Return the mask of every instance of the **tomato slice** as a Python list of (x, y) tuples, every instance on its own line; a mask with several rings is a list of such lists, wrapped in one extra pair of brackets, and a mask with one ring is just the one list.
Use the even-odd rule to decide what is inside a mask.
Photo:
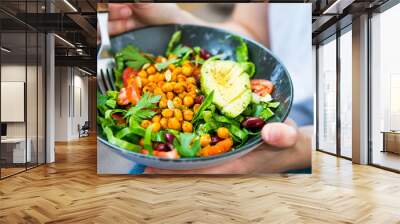
[(273, 90), (274, 90), (274, 86), (272, 82), (268, 80), (258, 79), (253, 79), (255, 80), (251, 80), (251, 87), (254, 92), (262, 96), (264, 96), (268, 94), (272, 94)]
[(123, 105), (121, 106), (128, 105), (130, 101), (128, 100), (127, 96), (127, 92), (126, 88), (121, 88), (119, 93), (117, 101), (118, 105)]
[(132, 68), (131, 67), (127, 67), (123, 72), (122, 77), (123, 84), (126, 88), (128, 86), (129, 82), (129, 80), (133, 78), (137, 75), (137, 71), (136, 71)]
[(127, 98), (133, 105), (136, 105), (140, 98), (141, 97), (139, 88), (137, 86), (135, 82), (133, 82), (126, 88), (126, 92)]

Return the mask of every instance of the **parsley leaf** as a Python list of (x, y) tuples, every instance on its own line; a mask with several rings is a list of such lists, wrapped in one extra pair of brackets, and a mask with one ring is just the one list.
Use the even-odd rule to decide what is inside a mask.
[(179, 154), (183, 156), (184, 157), (195, 157), (197, 153), (200, 149), (201, 148), (200, 141), (199, 139), (194, 140), (195, 136), (193, 133), (180, 133), (174, 140), (174, 147), (178, 150)]
[(128, 121), (132, 124), (134, 122), (139, 122), (144, 119), (148, 119), (152, 117), (157, 113), (149, 109), (155, 108), (156, 106), (155, 104), (160, 101), (161, 96), (157, 95), (158, 96), (152, 96), (148, 93), (145, 93), (140, 99), (137, 104), (136, 106), (130, 108), (126, 114), (125, 114), (124, 118), (126, 118), (130, 117)]
[(135, 69), (138, 70), (145, 64), (151, 62), (148, 58), (144, 56), (140, 53), (138, 48), (137, 48), (132, 45), (128, 45), (128, 46), (122, 49), (119, 53), (125, 62), (126, 65)]

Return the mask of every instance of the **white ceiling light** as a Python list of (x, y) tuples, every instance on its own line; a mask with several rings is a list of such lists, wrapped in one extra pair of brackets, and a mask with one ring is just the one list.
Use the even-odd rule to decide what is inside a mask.
[(67, 4), (73, 11), (78, 12), (78, 10), (67, 0), (63, 0), (65, 4)]
[(7, 53), (10, 53), (12, 51), (6, 48), (2, 47), (0, 48), (2, 52), (3, 51)]
[(58, 38), (58, 39), (62, 41), (66, 44), (73, 48), (75, 48), (75, 45), (65, 39), (60, 36), (56, 34), (53, 35)]
[(85, 70), (78, 67), (78, 71), (79, 70), (84, 73), (90, 76), (92, 75), (92, 74)]
[(346, 8), (356, 0), (337, 0), (325, 10), (324, 11), (322, 14), (342, 14), (344, 9)]

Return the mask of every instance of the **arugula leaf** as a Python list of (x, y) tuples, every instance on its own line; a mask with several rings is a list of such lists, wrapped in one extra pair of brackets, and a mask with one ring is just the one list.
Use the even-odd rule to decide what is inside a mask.
[(149, 155), (153, 155), (153, 150), (151, 142), (152, 133), (152, 129), (153, 125), (151, 125), (147, 127), (145, 132), (144, 141), (144, 147), (147, 151), (148, 149)]
[(274, 116), (274, 112), (269, 108), (266, 108), (261, 112), (260, 117), (263, 118), (265, 120), (267, 120), (273, 116)]
[(202, 104), (200, 106), (198, 110), (195, 114), (192, 120), (192, 123), (196, 123), (200, 117), (201, 114), (202, 116), (203, 111), (209, 107), (212, 103), (213, 98), (214, 94), (214, 91), (212, 91), (204, 100)]
[(104, 114), (105, 112), (108, 108), (106, 104), (107, 100), (108, 100), (107, 96), (103, 95), (98, 91), (97, 92), (97, 108), (100, 113), (100, 114)]
[(124, 60), (121, 54), (119, 53), (117, 53), (115, 57), (116, 65), (115, 69), (114, 67), (114, 71), (115, 83), (116, 87), (121, 88), (122, 86), (122, 74), (125, 67)]
[(166, 54), (167, 56), (172, 53), (172, 49), (173, 50), (175, 45), (179, 42), (180, 42), (182, 36), (182, 32), (180, 31), (176, 31), (172, 36), (167, 46)]
[(243, 68), (243, 69), (249, 76), (251, 78), (254, 76), (256, 68), (254, 64), (255, 63), (249, 62), (241, 62), (240, 64)]
[(121, 139), (114, 136), (113, 133), (112, 129), (109, 127), (104, 127), (103, 130), (106, 135), (108, 142), (117, 146), (123, 148), (127, 150), (136, 152), (140, 152), (140, 151), (142, 147), (138, 145), (134, 144), (131, 143)]
[(173, 58), (175, 59), (171, 59), (164, 62), (156, 63), (155, 66), (158, 72), (159, 71), (160, 71), (166, 68), (171, 64), (173, 64), (181, 60), (177, 58)]
[(110, 108), (114, 109), (116, 106), (116, 100), (112, 99), (110, 99), (106, 101), (105, 104)]
[(174, 149), (175, 147), (178, 151), (181, 156), (185, 157), (194, 157), (200, 149), (201, 148), (200, 141), (199, 139), (194, 140), (195, 136), (193, 133), (180, 133), (174, 140)]
[(248, 137), (248, 133), (246, 129), (241, 129), (239, 126), (235, 125), (230, 125), (229, 128), (229, 130), (232, 135), (234, 141), (237, 142), (242, 143), (239, 146), (243, 144), (247, 141)]
[(248, 54), (248, 50), (247, 45), (244, 40), (240, 37), (235, 35), (230, 36), (238, 41), (239, 41), (239, 45), (236, 48), (236, 58), (237, 62), (247, 62), (249, 59)]
[(280, 103), (281, 102), (269, 102), (268, 105), (269, 108), (274, 108), (274, 109), (278, 107), (279, 107)]

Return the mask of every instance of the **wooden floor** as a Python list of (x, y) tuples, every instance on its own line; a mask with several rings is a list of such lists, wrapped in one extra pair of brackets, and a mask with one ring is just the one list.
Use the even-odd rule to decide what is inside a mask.
[(39, 167), (21, 174), (0, 181), (0, 223), (175, 223), (375, 223), (400, 223), (400, 175), (372, 167), (353, 165), (348, 161), (318, 152), (313, 153), (313, 175), (231, 176), (220, 177), (206, 176), (188, 176), (184, 177), (166, 176), (139, 177), (129, 176), (96, 176), (96, 146), (95, 137), (86, 139), (68, 144), (57, 144), (56, 163)]

